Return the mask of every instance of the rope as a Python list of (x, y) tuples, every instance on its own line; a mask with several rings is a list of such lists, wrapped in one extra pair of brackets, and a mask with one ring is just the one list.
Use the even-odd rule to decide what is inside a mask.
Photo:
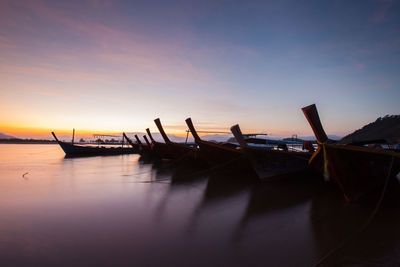
[(366, 221), (365, 222), (359, 229), (359, 230), (350, 235), (335, 247), (333, 248), (329, 251), (322, 257), (318, 260), (314, 266), (316, 267), (320, 265), (324, 262), (335, 253), (341, 249), (351, 240), (364, 231), (365, 231), (376, 215), (381, 205), (388, 186), (391, 175), (393, 165), (394, 161), (394, 156), (392, 156), (391, 162), (389, 168), (388, 174), (386, 178), (384, 186), (382, 190), (381, 195), (373, 211)]
[(328, 161), (326, 147), (328, 143), (326, 142), (328, 141), (322, 142), (318, 142), (317, 140), (317, 142), (321, 147), (322, 145), (323, 153), (323, 158), (324, 162), (323, 167), (323, 176), (325, 181), (328, 182), (330, 179), (330, 177), (328, 169)]

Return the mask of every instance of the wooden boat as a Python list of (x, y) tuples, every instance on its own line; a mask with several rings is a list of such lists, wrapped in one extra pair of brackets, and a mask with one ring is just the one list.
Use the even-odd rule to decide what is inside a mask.
[(145, 144), (143, 144), (141, 154), (142, 152), (141, 156), (143, 160), (156, 160), (160, 159), (160, 158), (157, 153), (153, 150), (153, 146), (149, 141), (146, 135), (143, 135), (143, 139), (145, 140)]
[(242, 150), (237, 148), (234, 144), (222, 144), (206, 141), (201, 139), (193, 125), (191, 118), (187, 118), (186, 123), (200, 149), (200, 157), (204, 158), (211, 167), (216, 168), (222, 168), (234, 170), (251, 170), (251, 167), (248, 163)]
[(136, 143), (135, 143), (129, 138), (125, 135), (125, 137), (131, 146), (135, 148), (135, 152), (136, 151), (142, 156), (147, 155), (152, 153), (151, 148), (146, 144), (144, 144), (140, 141), (139, 137), (135, 134), (134, 136), (136, 140)]
[(289, 174), (303, 172), (308, 169), (308, 161), (313, 153), (311, 152), (294, 151), (279, 149), (273, 149), (275, 147), (258, 145), (252, 146), (246, 141), (238, 124), (230, 127), (233, 134), (243, 150), (247, 159), (260, 179), (265, 180), (275, 180)]
[(144, 145), (136, 134), (134, 135), (137, 142), (140, 146), (140, 149), (139, 154), (143, 156), (143, 155), (147, 154), (147, 155), (152, 153), (151, 148), (147, 143), (145, 144)]
[(62, 149), (65, 153), (67, 157), (80, 156), (91, 156), (108, 155), (131, 154), (136, 153), (135, 149), (132, 147), (115, 147), (93, 146), (89, 146), (75, 145), (73, 142), (69, 143), (58, 140), (54, 132), (51, 132), (53, 136)]
[(146, 143), (148, 148), (151, 150), (153, 150), (153, 146), (152, 145), (149, 141), (146, 135), (143, 135), (143, 137)]
[(155, 156), (156, 156), (160, 159), (169, 160), (174, 158), (174, 154), (171, 151), (168, 145), (165, 143), (158, 142), (153, 138), (149, 128), (147, 128), (146, 131), (151, 141), (151, 146)]
[(301, 108), (304, 114), (310, 124), (313, 131), (319, 144), (318, 148), (310, 160), (309, 164), (323, 173), (326, 180), (333, 180), (339, 187), (343, 193), (347, 201), (351, 201), (356, 200), (366, 194), (384, 185), (387, 179), (392, 179), (397, 175), (400, 170), (400, 154), (395, 152), (371, 148), (348, 145), (343, 145), (332, 143), (328, 138), (321, 123), (315, 104)]
[(158, 118), (154, 120), (154, 121), (159, 131), (165, 142), (165, 144), (162, 144), (162, 148), (165, 152), (165, 157), (168, 158), (181, 161), (181, 160), (186, 161), (194, 161), (199, 158), (198, 157), (198, 147), (184, 144), (182, 144), (170, 141), (164, 130), (160, 120), (159, 118)]
[(143, 144), (137, 135), (135, 133), (134, 138), (135, 136), (136, 141), (139, 145), (143, 145)]
[(123, 132), (123, 136), (127, 141), (134, 149), (136, 152), (140, 154), (141, 148), (139, 143), (135, 143), (124, 133)]

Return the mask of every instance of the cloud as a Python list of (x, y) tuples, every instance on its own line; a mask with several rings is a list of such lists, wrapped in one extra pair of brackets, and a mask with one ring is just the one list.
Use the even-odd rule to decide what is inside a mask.
[[(40, 76), (45, 78), (64, 82), (79, 81), (96, 83), (116, 81), (131, 85), (160, 86), (168, 86), (173, 90), (181, 91), (193, 84), (199, 85), (217, 83), (206, 70), (194, 64), (195, 61), (186, 56), (192, 49), (179, 41), (171, 40), (159, 42), (152, 37), (139, 31), (126, 30), (110, 25), (106, 25), (92, 18), (84, 18), (85, 13), (67, 14), (62, 10), (50, 7), (44, 1), (28, 1), (8, 4), (9, 14), (5, 14), (9, 22), (4, 24), (11, 27), (17, 18), (22, 17), (21, 13), (29, 13), (35, 24), (40, 20), (47, 25), (54, 27), (49, 33), (36, 38), (29, 34), (16, 35), (12, 30), (7, 32), (8, 36), (1, 34), (0, 39), (8, 42), (2, 42), (2, 50), (7, 50), (7, 56), (1, 57), (3, 71), (9, 75), (25, 75), (33, 77)], [(19, 30), (34, 31), (39, 31), (38, 27), (27, 26), (28, 22), (27, 16), (23, 16), (27, 20), (19, 26)], [(67, 36), (71, 33), (78, 38), (66, 41), (56, 39), (61, 35)], [(196, 56), (204, 59), (204, 54)], [(54, 31), (58, 31), (57, 35), (53, 36)], [(121, 18), (122, 22), (128, 18)]]

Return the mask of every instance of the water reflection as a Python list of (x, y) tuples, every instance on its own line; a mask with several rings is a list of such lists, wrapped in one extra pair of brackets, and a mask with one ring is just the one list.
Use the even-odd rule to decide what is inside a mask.
[[(243, 174), (205, 172), (195, 168), (183, 166), (173, 168), (161, 162), (157, 164), (140, 159), (138, 155), (122, 155), (109, 157), (65, 158), (57, 145), (0, 145), (0, 261), (5, 266), (120, 266), (170, 266), (309, 266), (362, 222), (371, 210), (374, 202), (350, 206), (344, 203), (339, 191), (310, 177), (295, 177), (291, 180), (272, 183), (260, 183)], [(367, 250), (370, 259), (394, 262), (399, 251), (398, 207), (385, 205), (364, 236), (338, 254), (337, 260), (327, 263), (332, 265), (349, 262)], [(27, 172), (27, 179), (21, 178)], [(400, 194), (394, 193), (394, 200)]]
[(400, 227), (399, 229), (400, 217), (399, 211), (400, 205), (400, 193), (398, 181), (394, 180), (389, 186), (385, 193), (385, 197), (377, 213), (364, 231), (361, 231), (369, 220), (375, 208), (381, 192), (375, 192), (361, 202), (355, 203), (346, 203), (343, 199), (342, 194), (335, 188), (329, 187), (325, 187), (317, 193), (313, 197), (310, 217), (318, 259), (322, 259), (332, 250), (333, 254), (323, 261), (323, 266), (341, 266), (345, 265), (370, 266), (398, 266), (400, 257), (399, 245), (400, 235)]
[[(294, 175), (282, 181), (278, 181), (267, 183), (259, 183), (255, 184), (251, 187), (249, 200), (246, 209), (240, 222), (235, 237), (236, 241), (240, 241), (247, 225), (251, 223), (251, 221), (265, 220), (267, 216), (274, 216), (274, 214), (281, 213), (286, 209), (290, 210), (297, 206), (306, 204), (310, 201), (313, 195), (322, 186), (319, 181), (319, 177), (307, 176), (296, 176)], [(292, 224), (292, 220), (288, 222)]]
[[(225, 231), (228, 226), (233, 227), (239, 218), (240, 213), (248, 199), (248, 191), (251, 185), (256, 182), (251, 177), (229, 174), (213, 173), (206, 176), (206, 186), (202, 195), (202, 199), (197, 205), (189, 219), (187, 229), (188, 233), (194, 232), (201, 222), (208, 219), (212, 216), (219, 215), (223, 216), (222, 220), (230, 223), (225, 225)], [(234, 206), (235, 210), (229, 208)], [(210, 211), (212, 214), (210, 217)]]

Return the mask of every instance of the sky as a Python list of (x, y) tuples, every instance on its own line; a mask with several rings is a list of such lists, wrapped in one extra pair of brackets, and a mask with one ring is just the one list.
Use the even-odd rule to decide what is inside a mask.
[(112, 1), (105, 0), (51, 1), (40, 0), (26, 1), (0, 0), (0, 132), (19, 137), (48, 137), (52, 130), (62, 134), (74, 128), (80, 133), (103, 132), (143, 132), (148, 126), (153, 132), (157, 129), (153, 120), (159, 117), (168, 133), (185, 135), (185, 120), (189, 116), (200, 130), (228, 131), (230, 126), (239, 123), (243, 132), (261, 132), (280, 136), (313, 135), (300, 107), (315, 103), (327, 133), (344, 136), (385, 114), (400, 114), (400, 1), (389, 0), (331, 1)]

